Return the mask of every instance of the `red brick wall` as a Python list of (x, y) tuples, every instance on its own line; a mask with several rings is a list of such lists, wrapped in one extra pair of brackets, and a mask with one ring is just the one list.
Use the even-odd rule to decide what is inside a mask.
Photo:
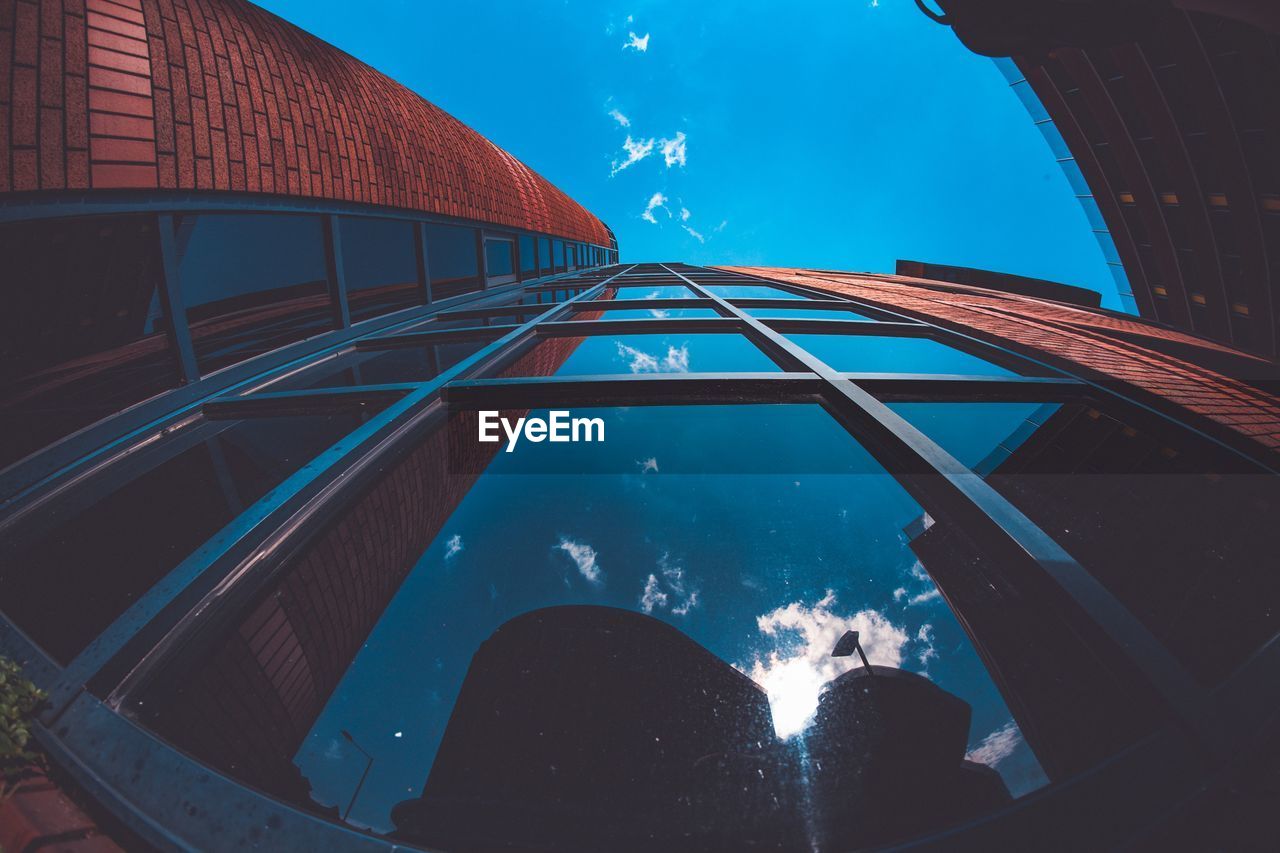
[(0, 0), (0, 191), (127, 188), (241, 191), (386, 205), (528, 229), (608, 245), (610, 237), (603, 223), (528, 167), (434, 105), (343, 52), (243, 0)]
[[(1194, 363), (1108, 334), (1112, 329), (1219, 351), (1231, 351), (1225, 346), (1134, 319), (1130, 321), (1086, 309), (983, 289), (904, 277), (764, 267), (722, 267), (729, 270), (783, 282), (819, 288), (858, 299), (1006, 345), (1012, 349), (1073, 369), (1092, 378), (1113, 382), (1177, 408), (1201, 426), (1233, 440), (1260, 445), (1272, 453), (1280, 452), (1280, 398)], [(1238, 352), (1240, 358), (1255, 358)]]

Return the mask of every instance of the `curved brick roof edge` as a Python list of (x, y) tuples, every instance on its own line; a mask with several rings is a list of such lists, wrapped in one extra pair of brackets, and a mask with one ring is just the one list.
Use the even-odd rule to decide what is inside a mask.
[(611, 234), (603, 222), (541, 176), (478, 133), (407, 88), (329, 44), (243, 0), (24, 0), (0, 5), (0, 192), (75, 189), (151, 189), (242, 191), (393, 206), (541, 232), (608, 245)]

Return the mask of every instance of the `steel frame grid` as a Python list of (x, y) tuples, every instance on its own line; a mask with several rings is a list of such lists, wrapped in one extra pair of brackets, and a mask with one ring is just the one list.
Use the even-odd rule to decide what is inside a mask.
[[(632, 277), (659, 278), (657, 270), (632, 266), (603, 275), (597, 270), (561, 283), (525, 287), (522, 292), (577, 291), (569, 300), (538, 305), (493, 306), (492, 311), (540, 313), (522, 325), (473, 327), (471, 339), (501, 337), (429, 382), (291, 392), (253, 391), (270, 386), (271, 377), (248, 390), (207, 400), (201, 409), (208, 420), (366, 404), (391, 398), (390, 407), (321, 455), (319, 471), (298, 472), (279, 488), (272, 507), (253, 507), (232, 525), (230, 540), (221, 533), (170, 573), (163, 596), (138, 613), (130, 611), (62, 671), (40, 665), (41, 674), (54, 677), (54, 706), (42, 719), (44, 740), (63, 714), (106, 720), (83, 703), (95, 701), (81, 687), (90, 683), (117, 710), (138, 685), (200, 629), (216, 623), (270, 579), (270, 569), (346, 502), (344, 498), (377, 474), (378, 464), (442, 421), (450, 407), (590, 403), (724, 402), (802, 400), (821, 403), (934, 515), (952, 518), (980, 542), (1045, 574), (1094, 620), (1101, 633), (1119, 646), (1174, 711), (1198, 761), (1207, 752), (1218, 755), (1243, 736), (1223, 737), (1223, 723), (1249, 710), (1217, 708), (1158, 643), (1073, 560), (978, 477), (888, 409), (878, 397), (919, 400), (1082, 399), (1101, 389), (1022, 355), (852, 299), (736, 273), (684, 274), (664, 265), (658, 268), (699, 296), (690, 302), (717, 310), (716, 331), (741, 333), (784, 368), (772, 374), (681, 374), (644, 376), (491, 378), (493, 374), (546, 336), (585, 336), (636, 330), (649, 321), (563, 321), (575, 311), (647, 306), (648, 301), (592, 299), (609, 283), (626, 286)], [(1048, 374), (1008, 378), (839, 373), (782, 337), (785, 330), (813, 331), (812, 321), (760, 319), (745, 313), (743, 307), (808, 307), (798, 300), (725, 299), (704, 289), (706, 284), (742, 284), (744, 279), (832, 302), (888, 322), (820, 321), (822, 325), (860, 327), (850, 334), (901, 333), (901, 326), (995, 360)], [(1268, 675), (1280, 669), (1280, 651), (1274, 650), (1251, 669)], [(702, 319), (668, 319), (663, 328), (693, 330)], [(275, 803), (278, 808), (344, 833), (346, 829)], [(1238, 697), (1242, 681), (1235, 677), (1215, 692)], [(19, 633), (0, 618), (0, 648)], [(375, 349), (359, 340), (327, 357), (358, 349)], [(138, 826), (156, 828), (144, 815), (133, 815)], [(63, 744), (51, 744), (52, 751), (71, 756)], [(416, 344), (451, 339), (439, 333)], [(119, 792), (103, 791), (107, 800), (120, 800)], [(72, 762), (92, 773), (80, 755)], [(155, 599), (156, 587), (142, 598)]]

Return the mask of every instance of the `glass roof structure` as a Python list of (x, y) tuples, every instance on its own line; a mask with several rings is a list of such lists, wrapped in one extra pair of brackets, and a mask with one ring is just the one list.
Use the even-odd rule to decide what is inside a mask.
[[(393, 324), (252, 377), (85, 459), (4, 517), (0, 597), (5, 644), (27, 650), (62, 748), (153, 831), (172, 817), (172, 790), (189, 790), (201, 825), (244, 840), (272, 820), (302, 847), (486, 849), (517, 842), (567, 849), (612, 849), (638, 837), (661, 849), (735, 849), (745, 837), (784, 849), (855, 848), (950, 832), (1052, 804), (1088, 824), (1090, 801), (1072, 782), (1091, 774), (1125, 773), (1199, 749), (1201, 703), (1250, 679), (1250, 659), (1279, 629), (1264, 513), (1275, 518), (1280, 492), (1276, 477), (1200, 435), (1096, 384), (998, 346), (851, 298), (674, 262), (592, 268)], [(482, 412), (549, 421), (559, 410), (600, 424), (601, 441), (477, 441)], [(1172, 768), (1155, 786), (1195, 785), (1194, 772)]]

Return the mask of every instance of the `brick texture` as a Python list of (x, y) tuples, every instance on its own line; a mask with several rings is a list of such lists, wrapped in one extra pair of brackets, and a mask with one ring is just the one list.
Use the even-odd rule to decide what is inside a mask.
[(1194, 363), (1112, 335), (1112, 331), (1166, 340), (1255, 360), (1261, 368), (1268, 363), (1216, 343), (1134, 319), (1130, 320), (1096, 311), (986, 289), (905, 277), (766, 267), (720, 267), (725, 270), (827, 290), (983, 338), (1129, 391), (1139, 398), (1173, 407), (1199, 426), (1237, 444), (1260, 445), (1266, 455), (1280, 453), (1280, 399), (1260, 389)]
[(37, 851), (99, 851), (103, 853), (122, 853), (121, 848), (99, 831), (95, 823), (42, 772), (33, 768), (10, 795), (0, 800), (0, 849), (8, 853), (33, 853)]
[(418, 95), (334, 47), (242, 0), (0, 0), (0, 192), (76, 189), (133, 189), (241, 191), (390, 206), (514, 227), (607, 245), (611, 234), (600, 220), (508, 153)]

